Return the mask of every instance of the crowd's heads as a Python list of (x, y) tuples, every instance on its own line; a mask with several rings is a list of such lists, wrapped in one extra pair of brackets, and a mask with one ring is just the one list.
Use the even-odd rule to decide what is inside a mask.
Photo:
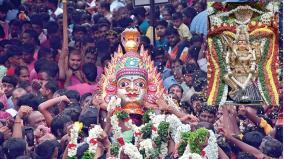
[(84, 75), (84, 77), (86, 80), (87, 81), (91, 82), (95, 82), (95, 81), (97, 77), (97, 68), (95, 64), (93, 63), (87, 63), (82, 66), (82, 71)]
[(8, 61), (11, 65), (20, 65), (22, 62), (22, 50), (19, 46), (13, 45), (10, 47), (9, 47), (6, 53)]
[(12, 76), (5, 76), (3, 77), (1, 83), (2, 81), (2, 87), (4, 88), (4, 92), (7, 97), (10, 97), (12, 95), (12, 91), (16, 88), (17, 84), (18, 81), (17, 81), (16, 77)]
[(138, 24), (141, 24), (145, 18), (146, 16), (146, 9), (143, 7), (138, 7), (133, 10), (133, 15), (137, 18), (138, 22)]
[(172, 28), (168, 28), (167, 31), (167, 36), (169, 43), (169, 45), (173, 47), (180, 41), (180, 37), (178, 31), (176, 29)]
[(210, 106), (206, 104), (203, 104), (199, 113), (199, 119), (201, 122), (205, 122), (212, 123), (212, 125), (215, 121), (217, 109), (215, 106)]
[(17, 66), (15, 69), (15, 76), (17, 77), (18, 81), (18, 82), (27, 81), (28, 81), (30, 76), (29, 72), (28, 67), (24, 66)]
[(183, 95), (183, 91), (182, 87), (178, 84), (174, 84), (170, 86), (168, 90), (169, 94), (171, 94), (173, 98), (174, 99), (178, 101), (178, 103), (181, 99)]
[(68, 125), (72, 124), (72, 121), (70, 117), (66, 115), (61, 114), (63, 115), (58, 115), (53, 118), (51, 124), (51, 131), (53, 135), (56, 135), (54, 136), (58, 139), (61, 139), (66, 133), (67, 135), (67, 129)]
[(267, 136), (263, 138), (261, 144), (259, 148), (262, 152), (263, 153), (270, 157), (274, 157), (277, 158), (281, 156), (282, 154), (282, 152), (283, 146), (281, 142), (275, 139), (270, 136)]
[(27, 124), (28, 125), (34, 128), (34, 129), (38, 127), (40, 125), (47, 126), (47, 124), (43, 115), (38, 111), (33, 111), (29, 114)]
[(243, 137), (243, 141), (248, 144), (256, 148), (258, 148), (260, 145), (264, 136), (263, 134), (257, 131), (254, 131), (246, 133)]
[(35, 153), (36, 157), (43, 159), (58, 158), (61, 153), (61, 147), (59, 142), (55, 140), (47, 140), (37, 146), (35, 149)]
[(12, 159), (16, 159), (16, 158), (25, 154), (26, 152), (26, 141), (24, 139), (18, 138), (10, 138), (4, 142), (3, 146), (3, 150), (6, 158)]
[(160, 37), (165, 37), (166, 36), (166, 32), (168, 25), (168, 23), (164, 20), (161, 20), (157, 21), (156, 27), (157, 33), (157, 35)]
[(58, 86), (57, 82), (55, 81), (50, 81), (52, 80), (45, 82), (44, 82), (41, 87), (40, 92), (42, 96), (52, 98), (53, 94), (59, 89)]
[(173, 25), (174, 27), (179, 28), (182, 23), (182, 19), (183, 17), (181, 13), (177, 12), (172, 15)]
[(82, 59), (81, 54), (79, 51), (79, 50), (72, 49), (69, 54), (68, 63), (70, 69), (74, 71), (78, 71), (79, 70), (82, 63)]
[(183, 12), (183, 21), (186, 25), (190, 25), (192, 20), (193, 20), (193, 19), (197, 14), (194, 8), (190, 7), (188, 7), (184, 9)]

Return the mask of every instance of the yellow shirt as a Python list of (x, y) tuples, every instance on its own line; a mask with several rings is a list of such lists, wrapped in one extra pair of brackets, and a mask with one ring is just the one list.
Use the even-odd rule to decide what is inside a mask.
[(192, 36), (192, 34), (191, 34), (189, 29), (188, 26), (187, 26), (183, 23), (177, 28), (177, 32), (178, 31), (181, 38), (185, 39), (190, 40)]

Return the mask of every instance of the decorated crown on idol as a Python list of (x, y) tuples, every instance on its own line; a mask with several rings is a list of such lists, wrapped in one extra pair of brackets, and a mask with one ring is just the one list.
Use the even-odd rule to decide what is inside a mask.
[[(164, 92), (163, 81), (162, 83), (161, 77), (154, 65), (154, 64), (147, 52), (142, 45), (140, 47), (140, 35), (139, 31), (135, 28), (126, 28), (121, 34), (121, 42), (122, 46), (119, 46), (117, 51), (112, 57), (111, 61), (104, 71), (106, 73), (102, 77), (100, 82), (100, 86), (102, 91), (102, 96), (107, 103), (109, 102), (111, 97), (117, 95), (117, 83), (120, 78), (127, 75), (131, 76), (135, 75), (141, 77), (147, 81), (146, 88), (147, 90), (144, 97), (143, 101), (153, 104), (158, 95)], [(122, 108), (124, 111), (130, 114), (138, 114), (143, 115), (144, 113), (143, 107), (141, 105), (129, 104), (127, 105), (123, 105)]]

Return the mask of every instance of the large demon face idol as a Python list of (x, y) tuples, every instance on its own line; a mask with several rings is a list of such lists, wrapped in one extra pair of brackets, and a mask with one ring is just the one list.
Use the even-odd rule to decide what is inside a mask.
[(101, 86), (103, 91), (103, 97), (107, 104), (112, 96), (118, 96), (121, 100), (121, 105), (124, 111), (130, 114), (136, 114), (143, 115), (144, 111), (144, 106), (145, 102), (153, 103), (158, 93), (164, 90), (162, 84), (160, 76), (155, 68), (153, 63), (147, 53), (142, 46), (140, 51), (138, 53), (139, 39), (140, 35), (137, 29), (129, 28), (122, 32), (121, 37), (122, 44), (126, 53), (124, 55), (121, 47), (119, 47), (117, 53), (115, 53), (109, 65), (105, 70), (105, 74), (102, 78), (101, 82)]

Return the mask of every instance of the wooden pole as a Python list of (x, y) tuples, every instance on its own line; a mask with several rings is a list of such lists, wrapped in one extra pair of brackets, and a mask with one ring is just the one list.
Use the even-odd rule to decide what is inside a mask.
[(156, 43), (155, 28), (155, 1), (154, 0), (150, 0), (150, 4), (151, 16), (151, 20), (153, 28), (153, 44), (155, 48)]
[(62, 0), (63, 6), (63, 44), (62, 49), (64, 50), (68, 49), (68, 19), (67, 4), (67, 0)]

